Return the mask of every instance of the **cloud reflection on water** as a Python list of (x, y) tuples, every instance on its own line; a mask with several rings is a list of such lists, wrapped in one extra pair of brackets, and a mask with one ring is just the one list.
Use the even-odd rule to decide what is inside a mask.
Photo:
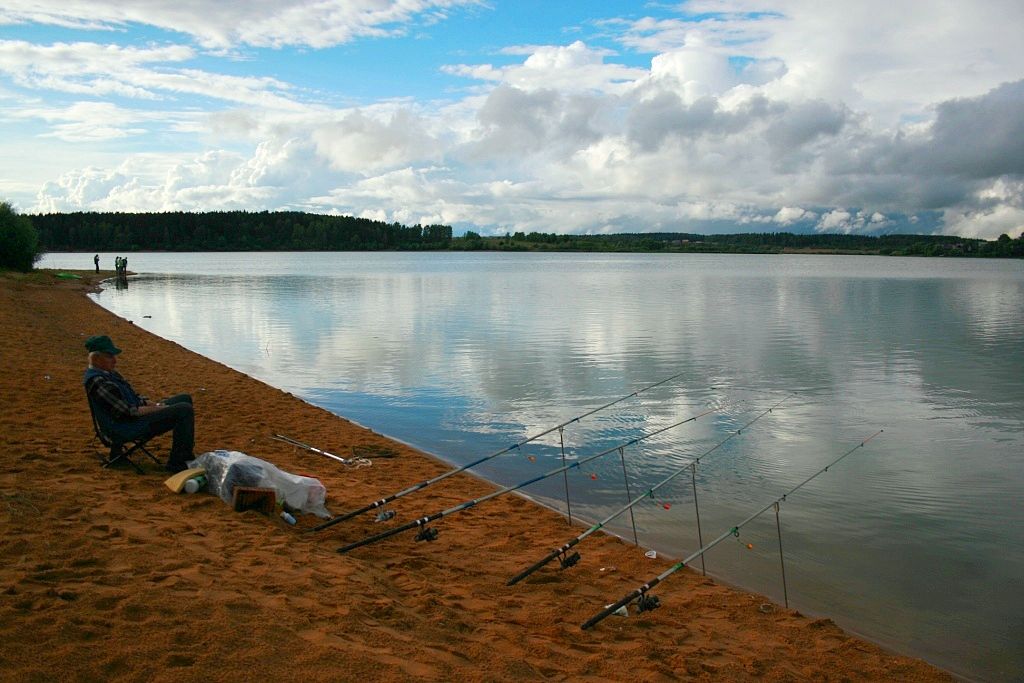
[[(254, 255), (200, 275), (143, 275), (126, 291), (104, 290), (98, 301), (141, 326), (358, 421), (458, 462), (485, 455), (679, 371), (683, 378), (565, 430), (570, 457), (584, 456), (722, 404), (725, 410), (626, 450), (630, 486), (637, 493), (715, 445), (786, 391), (798, 392), (792, 400), (714, 453), (697, 471), (706, 541), (882, 426), (886, 435), (787, 502), (783, 514), (794, 580), (804, 609), (831, 614), (876, 638), (961, 670), (1024, 666), (1008, 623), (1024, 603), (987, 582), (1024, 571), (1018, 530), (1024, 522), (1021, 508), (1024, 389), (1024, 277), (1018, 263), (951, 260), (741, 256), (296, 254), (273, 256), (276, 275), (252, 274)], [(643, 504), (635, 512), (647, 544), (679, 556), (697, 547), (688, 478), (680, 478), (663, 492), (679, 502), (670, 509)], [(708, 563), (729, 579), (778, 596), (780, 589), (771, 556), (761, 551), (774, 529), (751, 529), (759, 552), (716, 551)], [(574, 512), (596, 519), (623, 502), (621, 467), (616, 456), (594, 465), (597, 481), (578, 471), (570, 475)], [(507, 485), (559, 464), (558, 434), (530, 446), (536, 465), (521, 457), (496, 459), (480, 472)], [(970, 641), (995, 643), (997, 655), (950, 649), (938, 638), (921, 640), (922, 623), (961, 629)], [(934, 588), (973, 595), (971, 616), (934, 603)], [(558, 507), (564, 491), (561, 477), (530, 488), (530, 494)], [(625, 534), (625, 517), (613, 528)], [(898, 617), (884, 606), (899, 604)]]

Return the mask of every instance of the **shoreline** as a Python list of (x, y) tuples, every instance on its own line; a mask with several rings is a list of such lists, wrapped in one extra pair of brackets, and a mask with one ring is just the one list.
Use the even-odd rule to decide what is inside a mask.
[[(335, 548), (386, 529), (367, 514), (317, 534), (301, 533), (320, 521), (305, 514), (295, 528), (252, 511), (239, 514), (210, 494), (170, 494), (162, 470), (101, 469), (81, 384), (86, 336), (108, 333), (123, 350), (118, 367), (140, 392), (155, 398), (183, 391), (192, 393), (196, 407), (196, 454), (222, 447), (262, 458), (289, 472), (317, 477), (328, 488), (327, 506), (335, 515), (451, 469), (445, 463), (135, 326), (91, 301), (85, 294), (111, 272), (74, 271), (82, 280), (57, 279), (51, 270), (26, 275), (0, 273), (0, 331), (19, 372), (4, 374), (3, 467), (0, 471), (0, 554), (1, 676), (17, 680), (250, 680), (253, 673), (301, 680), (673, 680), (954, 680), (950, 675), (920, 660), (892, 653), (840, 629), (828, 619), (808, 618), (758, 596), (683, 570), (656, 592), (663, 606), (652, 613), (609, 618), (588, 632), (579, 623), (670, 565), (608, 535), (595, 535), (580, 549), (584, 559), (570, 571), (549, 567), (511, 588), (504, 581), (567, 535), (562, 515), (520, 496), (506, 496), (436, 526), (441, 535), (433, 543), (416, 543), (406, 534), (339, 556)], [(426, 508), (441, 509), (494, 491), (494, 486), (468, 472), (390, 505), (404, 523)], [(371, 467), (353, 469), (273, 440), (278, 432), (347, 458), (353, 446), (389, 447), (398, 457), (374, 459)], [(167, 455), (169, 436), (153, 440), (156, 455)]]
[[(363, 254), (375, 253), (406, 254), (444, 253), (453, 254), (532, 254), (555, 255), (559, 254), (582, 255), (654, 255), (677, 256), (681, 255), (732, 256), (862, 256), (886, 258), (934, 259), (939, 261), (962, 260), (971, 261), (986, 260), (1007, 261), (1022, 260), (1017, 256), (1009, 256), (949, 254), (887, 253), (876, 250), (862, 250), (812, 247), (802, 248), (787, 247), (774, 250), (719, 250), (691, 250), (663, 249), (646, 251), (640, 250), (530, 249), (491, 248), (481, 249), (439, 249), (429, 250), (391, 249), (359, 250), (286, 249), (274, 250), (194, 250), (182, 251), (162, 249), (149, 249), (137, 251), (125, 250), (102, 253), (141, 254), (184, 254), (195, 253), (236, 254), (240, 253), (251, 254), (311, 254), (330, 253)], [(52, 254), (66, 255), (96, 253), (89, 252), (58, 250), (47, 250), (41, 255)]]

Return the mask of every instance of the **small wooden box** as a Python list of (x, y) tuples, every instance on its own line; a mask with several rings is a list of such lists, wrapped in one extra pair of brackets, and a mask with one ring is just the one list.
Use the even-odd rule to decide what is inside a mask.
[(273, 514), (276, 506), (276, 493), (274, 489), (270, 488), (248, 487), (236, 486), (233, 490), (232, 498), (234, 511), (239, 512), (250, 510), (255, 510), (269, 516)]

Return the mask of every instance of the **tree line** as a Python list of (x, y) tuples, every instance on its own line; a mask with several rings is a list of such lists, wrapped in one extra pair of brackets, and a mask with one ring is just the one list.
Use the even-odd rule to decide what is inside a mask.
[(361, 250), (411, 250), (448, 248), (452, 238), (452, 227), (444, 225), (410, 226), (361, 218), (287, 211), (277, 212), (226, 211), (197, 213), (181, 212), (143, 213), (85, 212), (31, 215), (31, 219), (45, 248), (51, 251), (171, 251)]
[(650, 252), (685, 253), (811, 253), (981, 257), (1024, 258), (1024, 233), (1015, 240), (1004, 234), (994, 241), (953, 236), (899, 234), (876, 236), (827, 233), (814, 234), (772, 233), (743, 233), (712, 235), (685, 233), (630, 233), (599, 235), (573, 235), (517, 232), (500, 237), (484, 237), (468, 231), (465, 237), (452, 240), (452, 248), (470, 250)]
[[(1005, 234), (993, 241), (952, 236), (895, 234), (878, 236), (837, 234), (798, 234), (777, 232), (706, 235), (691, 233), (627, 233), (592, 235), (522, 232), (486, 237), (472, 231), (455, 238), (449, 225), (408, 226), (361, 218), (288, 211), (165, 212), (157, 213), (81, 212), (18, 216), (4, 203), (0, 212), (0, 229), (9, 224), (18, 226), (9, 230), (16, 239), (1, 241), (17, 243), (17, 250), (31, 252), (28, 269), (39, 251), (297, 251), (446, 250), (717, 253), (820, 253), (1024, 258), (1024, 235), (1014, 239)], [(17, 266), (0, 265), (25, 269), (26, 257), (22, 254)]]

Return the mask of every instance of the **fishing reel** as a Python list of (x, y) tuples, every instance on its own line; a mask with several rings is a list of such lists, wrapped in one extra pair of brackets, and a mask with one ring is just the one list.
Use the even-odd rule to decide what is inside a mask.
[(428, 542), (433, 542), (439, 535), (438, 529), (424, 526), (421, 529), (414, 539), (417, 542), (423, 541)]
[(393, 510), (384, 510), (378, 513), (374, 521), (377, 523), (387, 521), (395, 517), (397, 511)]
[(567, 569), (576, 565), (581, 559), (579, 552), (575, 552), (571, 555), (561, 554), (559, 558), (561, 569)]
[(660, 607), (660, 599), (656, 596), (642, 595), (636, 599), (637, 608), (640, 613), (654, 610)]

